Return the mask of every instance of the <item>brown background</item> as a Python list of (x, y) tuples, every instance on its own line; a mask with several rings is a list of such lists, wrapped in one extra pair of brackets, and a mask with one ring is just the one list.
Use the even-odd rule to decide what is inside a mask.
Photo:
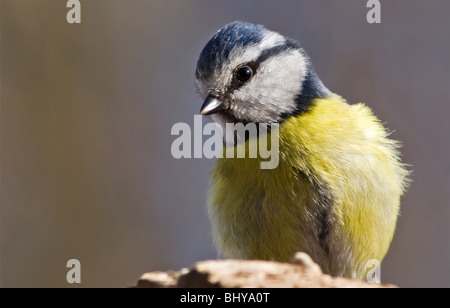
[(299, 40), (311, 57), (317, 72), (327, 86), (352, 102), (365, 101), (403, 143), (404, 161), (412, 165), (414, 181), (402, 203), (402, 212), (393, 244), (382, 268), (382, 280), (404, 286), (450, 286), (450, 136), (450, 24), (449, 20), (450, 2), (446, 0), (416, 1), (412, 0), (382, 1), (382, 24), (366, 23), (366, 1), (343, 0), (275, 1), (240, 1), (108, 0), (82, 1), (82, 24), (72, 26), (66, 22), (66, 0), (1, 0), (1, 147), (0, 286), (5, 287), (66, 287), (66, 261), (73, 258), (80, 259), (82, 267), (82, 287), (132, 285), (141, 273), (152, 270), (179, 269), (200, 260), (216, 257), (209, 233), (205, 202), (212, 161), (204, 159), (173, 160), (170, 151), (172, 125), (177, 122), (193, 123), (193, 115), (198, 113), (201, 103), (194, 90), (194, 68), (200, 50), (214, 32), (229, 21), (244, 20), (259, 23)]

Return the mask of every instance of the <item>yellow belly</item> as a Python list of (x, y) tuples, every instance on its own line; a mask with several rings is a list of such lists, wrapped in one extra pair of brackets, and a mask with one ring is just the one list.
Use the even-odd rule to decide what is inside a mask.
[(279, 164), (277, 168), (265, 170), (260, 168), (260, 158), (225, 158), (217, 160), (212, 176), (213, 185), (209, 198), (209, 212), (216, 244), (226, 257), (252, 259), (267, 259), (287, 261), (298, 251), (307, 252), (326, 272), (336, 276), (364, 277), (366, 263), (371, 259), (382, 260), (391, 242), (399, 209), (399, 201), (405, 185), (406, 172), (398, 158), (396, 142), (388, 139), (386, 131), (369, 109), (361, 104), (350, 106), (336, 94), (328, 99), (316, 99), (308, 112), (288, 119), (280, 125), (279, 133)]

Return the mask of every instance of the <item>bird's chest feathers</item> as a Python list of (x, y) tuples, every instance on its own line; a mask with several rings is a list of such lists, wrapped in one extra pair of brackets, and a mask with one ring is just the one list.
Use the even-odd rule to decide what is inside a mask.
[(334, 169), (339, 166), (336, 160), (340, 155), (331, 155), (333, 148), (343, 147), (338, 142), (346, 141), (329, 134), (338, 134), (333, 117), (327, 117), (327, 108), (312, 108), (311, 114), (289, 119), (281, 125), (278, 132), (279, 150), (279, 163), (275, 169), (261, 169), (261, 158), (225, 158), (217, 160), (212, 177), (214, 185), (210, 195), (210, 217), (217, 233), (216, 240), (228, 255), (234, 257), (288, 260), (294, 252), (303, 247), (312, 247), (317, 244), (323, 248), (328, 245), (324, 240), (328, 233), (328, 221), (334, 216), (330, 211), (331, 191), (327, 185), (328, 180), (338, 179), (340, 175)]
[[(280, 144), (280, 158), (278, 166), (273, 169), (261, 169), (261, 158), (226, 158), (217, 160), (213, 175), (214, 185), (210, 202), (210, 215), (219, 227), (221, 245), (234, 257), (290, 259), (293, 250), (301, 246), (305, 239), (307, 232), (303, 229), (307, 224), (309, 210), (307, 205), (314, 200), (314, 191), (309, 180), (292, 165), (286, 161), (283, 151), (284, 145)], [(305, 233), (305, 237), (300, 236)]]

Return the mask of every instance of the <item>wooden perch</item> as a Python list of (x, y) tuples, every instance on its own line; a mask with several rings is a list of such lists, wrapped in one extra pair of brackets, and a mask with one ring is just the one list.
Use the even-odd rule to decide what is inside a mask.
[(334, 278), (324, 274), (322, 272), (318, 265), (314, 263), (308, 255), (304, 253), (297, 253), (291, 263), (284, 263), (272, 261), (246, 260), (216, 260), (204, 261), (196, 263), (192, 269), (183, 269), (177, 272), (153, 272), (144, 274), (137, 283), (136, 288), (169, 288), (173, 287), (180, 288), (392, 288), (397, 286), (382, 284), (371, 284), (358, 280), (343, 278)]

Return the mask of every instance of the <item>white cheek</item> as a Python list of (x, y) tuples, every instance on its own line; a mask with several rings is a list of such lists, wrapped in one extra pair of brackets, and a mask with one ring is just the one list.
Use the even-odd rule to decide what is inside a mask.
[(262, 121), (277, 120), (280, 114), (292, 112), (296, 106), (294, 102), (296, 97), (300, 92), (306, 69), (306, 61), (299, 51), (293, 51), (290, 53), (277, 56), (266, 60), (250, 83), (238, 90), (235, 94), (236, 97), (244, 108), (240, 109), (240, 113), (249, 116), (256, 121)]

